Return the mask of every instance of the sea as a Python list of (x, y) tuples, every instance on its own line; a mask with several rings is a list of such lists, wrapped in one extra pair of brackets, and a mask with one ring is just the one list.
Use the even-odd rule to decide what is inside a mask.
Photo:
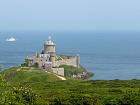
[[(24, 62), (25, 57), (33, 55), (37, 52), (41, 52), (43, 50), (43, 46), (44, 42), (48, 39), (48, 36), (51, 36), (53, 41), (57, 44), (56, 45), (57, 54), (74, 55), (78, 54), (80, 55), (81, 63), (87, 70), (94, 73), (94, 76), (89, 79), (94, 80), (111, 80), (118, 79), (123, 80), (140, 79), (140, 32), (109, 32), (105, 31), (105, 32), (101, 31), (95, 32), (97, 31), (91, 32), (76, 32), (78, 31), (70, 32), (58, 32), (36, 31), (38, 32), (32, 31), (25, 32), (23, 31), (16, 31), (14, 32), (0, 32), (0, 63), (3, 67), (4, 68), (8, 68), (13, 66), (17, 66)], [(17, 39), (15, 42), (6, 42), (5, 40), (10, 37), (13, 37)]]

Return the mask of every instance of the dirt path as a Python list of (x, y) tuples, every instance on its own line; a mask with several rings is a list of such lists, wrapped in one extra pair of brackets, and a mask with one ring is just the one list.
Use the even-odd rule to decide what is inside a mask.
[(66, 78), (55, 74), (56, 76), (62, 80), (66, 80)]
[(54, 75), (60, 79), (62, 80), (66, 80), (66, 78), (53, 73), (49, 72), (46, 71), (46, 72)]

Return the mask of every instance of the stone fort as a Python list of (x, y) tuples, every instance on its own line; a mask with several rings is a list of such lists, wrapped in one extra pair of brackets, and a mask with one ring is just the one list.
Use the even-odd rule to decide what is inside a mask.
[(34, 66), (45, 70), (46, 71), (54, 73), (59, 75), (64, 76), (65, 72), (64, 74), (64, 68), (60, 68), (61, 65), (66, 65), (73, 66), (79, 68), (80, 62), (80, 56), (77, 54), (76, 56), (72, 56), (58, 55), (56, 53), (56, 45), (52, 40), (50, 36), (47, 41), (44, 44), (44, 48), (41, 53), (36, 53), (36, 55), (35, 56), (27, 57), (28, 61), (28, 66)]

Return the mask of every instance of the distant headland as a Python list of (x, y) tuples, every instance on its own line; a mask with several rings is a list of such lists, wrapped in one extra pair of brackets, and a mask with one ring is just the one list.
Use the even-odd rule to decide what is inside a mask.
[(47, 72), (50, 72), (60, 76), (73, 78), (86, 79), (92, 76), (93, 74), (88, 72), (85, 68), (80, 65), (80, 56), (81, 55), (77, 54), (74, 56), (58, 55), (57, 56), (56, 49), (56, 44), (52, 40), (51, 36), (49, 36), (47, 41), (45, 41), (44, 45), (44, 49), (40, 52), (42, 53), (37, 53), (33, 56), (27, 56), (24, 63), (20, 65), (23, 67), (33, 67), (41, 69)]

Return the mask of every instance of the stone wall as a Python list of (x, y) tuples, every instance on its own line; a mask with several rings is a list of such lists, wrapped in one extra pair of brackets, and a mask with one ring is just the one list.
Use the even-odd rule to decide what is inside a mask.
[(64, 68), (52, 68), (52, 72), (59, 75), (64, 76)]
[(52, 62), (45, 62), (45, 69), (48, 70), (52, 69)]
[(68, 65), (72, 66), (77, 67), (79, 66), (80, 60), (78, 56), (73, 56), (75, 57), (71, 57), (66, 59), (56, 61), (56, 66), (59, 67), (61, 65)]

